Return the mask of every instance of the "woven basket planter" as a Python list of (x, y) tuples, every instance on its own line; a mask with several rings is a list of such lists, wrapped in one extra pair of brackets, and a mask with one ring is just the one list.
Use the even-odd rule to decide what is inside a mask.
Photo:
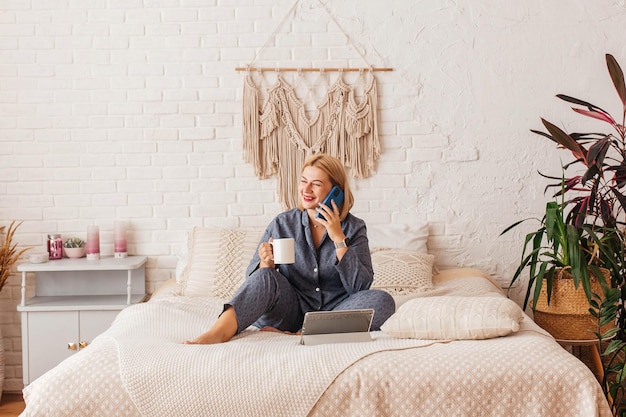
[[(575, 288), (573, 278), (567, 270), (560, 269), (556, 272), (551, 295), (550, 304), (547, 303), (547, 284), (543, 283), (534, 313), (534, 321), (541, 327), (550, 333), (555, 339), (564, 340), (591, 340), (596, 338), (594, 333), (597, 329), (597, 321), (589, 312), (589, 304), (581, 283), (578, 289)], [(602, 296), (603, 293), (600, 283), (591, 275), (591, 291)], [(608, 283), (610, 276), (610, 272), (602, 268), (602, 274)], [(612, 327), (610, 323), (602, 329), (603, 333)]]

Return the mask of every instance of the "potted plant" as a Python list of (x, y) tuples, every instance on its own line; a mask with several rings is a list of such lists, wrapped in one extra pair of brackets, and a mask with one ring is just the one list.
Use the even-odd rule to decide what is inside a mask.
[(66, 257), (71, 258), (80, 258), (84, 256), (86, 252), (86, 243), (81, 239), (77, 237), (73, 237), (66, 240), (63, 244), (63, 249)]
[[(17, 248), (17, 244), (13, 242), (14, 233), (21, 224), (14, 221), (8, 227), (4, 241), (0, 248), (0, 291), (2, 290), (11, 274), (13, 267), (23, 253), (31, 248), (26, 248), (19, 250)], [(0, 333), (0, 394), (2, 393), (2, 389), (4, 377), (4, 368), (5, 362), (4, 351), (4, 347), (1, 332)], [(0, 232), (4, 231), (5, 226), (0, 227)]]
[(620, 101), (620, 115), (617, 119), (605, 110), (586, 101), (562, 94), (556, 96), (573, 105), (572, 109), (576, 113), (593, 119), (609, 127), (608, 132), (568, 133), (549, 121), (541, 119), (546, 132), (535, 130), (531, 131), (555, 142), (557, 146), (570, 152), (574, 159), (564, 167), (566, 172), (574, 172), (560, 177), (542, 176), (560, 181), (550, 184), (547, 188), (556, 188), (555, 195), (565, 197), (564, 204), (569, 210), (564, 223), (579, 230), (591, 230), (592, 241), (600, 243), (597, 255), (601, 264), (610, 270), (610, 286), (604, 287), (602, 293), (591, 294), (590, 311), (597, 319), (596, 335), (600, 352), (604, 340), (612, 339), (603, 354), (604, 377), (602, 383), (603, 389), (616, 414), (621, 407), (626, 377), (626, 316), (624, 306), (626, 298), (626, 238), (625, 228), (626, 223), (626, 85), (622, 69), (612, 55), (606, 53), (605, 58), (608, 71)]
[[(21, 224), (14, 221), (8, 227), (4, 241), (0, 249), (0, 291), (2, 290), (11, 274), (13, 266), (16, 263), (23, 253), (24, 253), (31, 248), (25, 248), (17, 251), (17, 244), (13, 242), (14, 233)], [(5, 226), (0, 226), (0, 232), (4, 231)]]
[[(567, 133), (554, 124), (542, 119), (546, 132), (530, 130), (535, 133), (548, 138), (556, 143), (558, 147), (569, 150), (574, 158), (573, 162), (566, 165), (564, 169), (572, 168), (576, 173), (564, 177), (564, 187), (561, 188), (561, 181), (548, 185), (557, 188), (557, 194), (566, 194), (569, 198), (565, 204), (571, 208), (565, 223), (579, 227), (586, 222), (591, 222), (597, 229), (604, 228), (610, 231), (610, 235), (614, 242), (610, 246), (607, 241), (607, 251), (601, 255), (606, 266), (611, 270), (612, 286), (622, 288), (624, 283), (624, 274), (626, 270), (626, 263), (623, 256), (626, 198), (624, 191), (626, 184), (626, 86), (623, 73), (618, 63), (612, 55), (606, 54), (607, 68), (621, 102), (621, 118), (619, 122), (606, 111), (599, 107), (585, 101), (562, 94), (556, 96), (561, 99), (576, 106), (572, 109), (577, 113), (608, 124), (612, 129), (607, 133), (590, 132), (586, 133)], [(543, 175), (548, 178), (557, 179), (561, 178)]]
[[(596, 328), (594, 317), (589, 313), (589, 302), (595, 294), (602, 293), (602, 285), (606, 285), (608, 270), (599, 267), (598, 249), (603, 243), (602, 239), (594, 233), (593, 228), (588, 225), (578, 228), (565, 222), (564, 202), (547, 202), (545, 215), (540, 221), (540, 226), (537, 230), (526, 235), (521, 261), (511, 281), (512, 286), (528, 267), (529, 275), (523, 307), (525, 309), (530, 301), (534, 314), (534, 319), (543, 328), (551, 333), (555, 338), (565, 340), (586, 340), (591, 339)], [(526, 219), (517, 222), (505, 229), (502, 235), (521, 223), (531, 219)]]

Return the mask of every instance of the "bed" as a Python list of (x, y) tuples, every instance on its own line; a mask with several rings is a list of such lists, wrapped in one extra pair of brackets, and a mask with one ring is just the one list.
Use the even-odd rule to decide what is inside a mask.
[(123, 309), (109, 329), (95, 339), (89, 347), (72, 356), (24, 388), (26, 407), (22, 416), (243, 416), (537, 416), (572, 417), (611, 416), (609, 407), (592, 372), (524, 314), (516, 304), (504, 296), (498, 284), (482, 271), (467, 268), (436, 271), (433, 257), (424, 249), (425, 229), (403, 227), (397, 230), (388, 227), (369, 233), (375, 272), (374, 286), (391, 292), (399, 307), (380, 331), (372, 332), (373, 342), (329, 344), (313, 346), (300, 345), (298, 336), (247, 329), (227, 344), (206, 346), (181, 344), (206, 330), (221, 311), (224, 302), (241, 281), (247, 261), (255, 249), (262, 230), (195, 228), (189, 235), (188, 244), (177, 269), (177, 280), (165, 284), (149, 301)]

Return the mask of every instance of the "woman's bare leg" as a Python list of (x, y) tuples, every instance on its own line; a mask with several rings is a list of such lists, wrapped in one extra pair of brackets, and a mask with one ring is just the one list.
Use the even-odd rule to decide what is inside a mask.
[(219, 317), (212, 327), (206, 332), (202, 334), (193, 340), (184, 342), (186, 344), (213, 344), (227, 342), (236, 334), (238, 327), (237, 317), (233, 307), (229, 306)]

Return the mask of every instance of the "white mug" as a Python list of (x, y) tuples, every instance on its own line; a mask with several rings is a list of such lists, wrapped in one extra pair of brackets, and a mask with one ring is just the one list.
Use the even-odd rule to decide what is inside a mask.
[(274, 263), (277, 264), (291, 264), (295, 263), (295, 259), (294, 238), (280, 238), (278, 239), (274, 238), (271, 243), (273, 247)]

